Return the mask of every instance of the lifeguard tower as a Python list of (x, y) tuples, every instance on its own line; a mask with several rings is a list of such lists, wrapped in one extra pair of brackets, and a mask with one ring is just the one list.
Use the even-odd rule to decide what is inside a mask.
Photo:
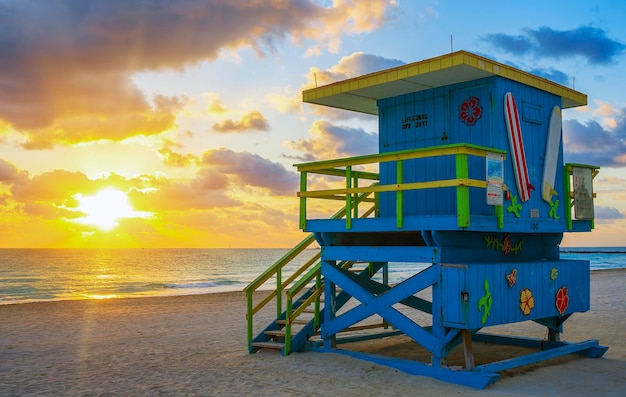
[[(564, 164), (560, 109), (586, 105), (586, 95), (537, 76), (462, 50), (454, 53), (303, 91), (304, 102), (379, 116), (379, 153), (375, 154), (296, 165), (300, 174), (300, 228), (312, 234), (245, 289), (248, 296), (248, 332), (250, 353), (263, 348), (280, 348), (283, 354), (308, 349), (346, 354), (416, 374), (480, 388), (496, 381), (500, 371), (572, 353), (599, 358), (608, 349), (594, 340), (572, 343), (559, 340), (565, 321), (574, 313), (590, 309), (590, 270), (588, 260), (560, 260), (559, 247), (564, 232), (589, 232), (594, 226), (592, 181), (599, 167), (579, 164)], [(340, 343), (399, 334), (407, 336), (430, 353), (430, 361), (420, 362), (339, 348)], [(475, 363), (472, 343), (478, 341), (534, 348), (534, 352), (498, 362)], [(547, 328), (546, 340), (486, 333), (486, 327), (532, 320)], [(285, 280), (281, 272), (287, 262), (315, 240), (321, 251)], [(400, 262), (430, 264), (396, 285), (388, 285), (388, 269)], [(252, 317), (273, 298), (277, 301), (276, 319), (256, 336)], [(446, 358), (454, 348), (463, 349), (465, 365), (463, 369), (448, 367)], [(253, 294), (268, 280), (276, 281), (276, 289), (255, 306)], [(318, 216), (327, 203), (339, 203), (344, 207), (328, 217)], [(316, 189), (320, 177), (340, 180)], [(370, 318), (383, 319), (376, 324), (366, 323)], [(307, 310), (312, 316), (303, 320)]]

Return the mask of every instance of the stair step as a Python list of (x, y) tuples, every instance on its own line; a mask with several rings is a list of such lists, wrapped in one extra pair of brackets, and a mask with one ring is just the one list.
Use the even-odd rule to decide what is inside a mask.
[(280, 337), (284, 337), (286, 333), (284, 330), (270, 330), (268, 331), (264, 331), (264, 334), (268, 336), (272, 336), (276, 337), (276, 336)]
[[(307, 324), (312, 320), (308, 319), (296, 319), (291, 322), (292, 326), (294, 324), (298, 324), (303, 325)], [(286, 320), (278, 320), (275, 322), (279, 325), (286, 325)]]
[(253, 342), (252, 341), (251, 346), (259, 348), (265, 348), (276, 349), (280, 350), (284, 347), (284, 343), (269, 341), (265, 341), (263, 342)]

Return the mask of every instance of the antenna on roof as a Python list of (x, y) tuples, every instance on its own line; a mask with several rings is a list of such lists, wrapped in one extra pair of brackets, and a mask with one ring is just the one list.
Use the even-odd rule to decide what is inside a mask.
[(318, 84), (317, 86), (317, 82), (316, 73), (314, 73), (315, 86), (317, 89)]
[(452, 54), (453, 50), (453, 36), (451, 33), (450, 38), (450, 51)]

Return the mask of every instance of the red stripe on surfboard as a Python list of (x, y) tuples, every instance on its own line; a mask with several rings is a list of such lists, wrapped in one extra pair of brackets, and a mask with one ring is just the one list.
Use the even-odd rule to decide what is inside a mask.
[(519, 121), (519, 114), (517, 110), (517, 105), (512, 94), (511, 97), (511, 104), (513, 108), (513, 117), (511, 120), (514, 126), (513, 133), (513, 143), (515, 146), (516, 160), (520, 166), (518, 170), (520, 181), (520, 185), (522, 189), (521, 196), (522, 201), (527, 201), (530, 197), (530, 193), (528, 190), (528, 168), (526, 164), (526, 152), (524, 149), (524, 142), (522, 139), (522, 127)]
[(522, 140), (521, 139), (521, 128), (519, 122), (519, 117), (516, 105), (511, 96), (507, 102), (509, 122), (511, 129), (511, 134), (510, 138), (513, 146), (512, 150), (514, 151), (514, 159), (516, 163), (516, 176), (518, 180), (518, 187), (520, 190), (520, 199), (523, 201), (527, 201), (529, 197), (529, 192), (527, 188), (528, 180), (526, 163), (525, 158), (525, 153)]
[(515, 165), (516, 177), (521, 201), (527, 201), (530, 197), (530, 190), (535, 188), (530, 184), (529, 179), (524, 147), (521, 132), (521, 128), (518, 111), (512, 94), (505, 96), (505, 101), (507, 122), (510, 130), (509, 137), (512, 148)]

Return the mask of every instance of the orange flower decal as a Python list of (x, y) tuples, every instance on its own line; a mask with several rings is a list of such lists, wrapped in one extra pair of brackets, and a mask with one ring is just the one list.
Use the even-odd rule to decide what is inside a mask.
[(561, 315), (564, 313), (567, 308), (569, 303), (569, 299), (568, 292), (567, 288), (563, 286), (557, 291), (555, 304), (558, 311)]
[(526, 315), (530, 314), (531, 310), (534, 306), (534, 297), (532, 296), (532, 292), (528, 289), (526, 288), (521, 291), (520, 296), (520, 308), (523, 314)]

